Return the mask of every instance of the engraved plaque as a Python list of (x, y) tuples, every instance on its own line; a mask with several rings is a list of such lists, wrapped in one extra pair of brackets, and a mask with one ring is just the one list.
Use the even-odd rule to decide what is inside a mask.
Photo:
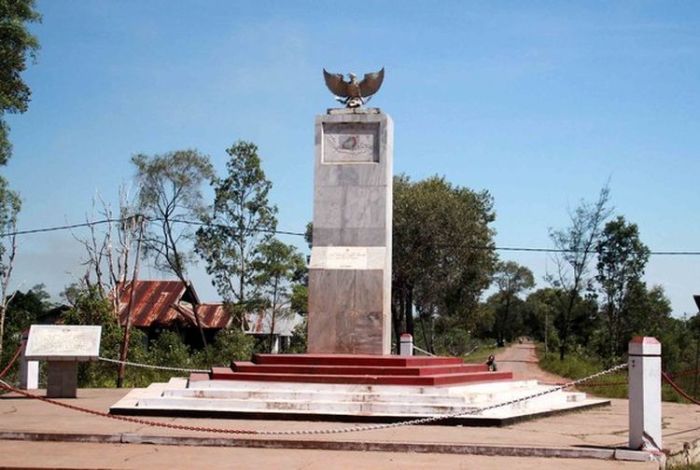
[(326, 246), (312, 246), (311, 259), (309, 267), (313, 269), (348, 270), (368, 270), (384, 269), (385, 265), (386, 247), (364, 247), (342, 246), (324, 247)]
[(379, 123), (372, 123), (343, 122), (345, 123), (323, 123), (323, 163), (330, 164), (357, 163), (374, 163), (379, 161), (378, 137)]
[(96, 359), (99, 355), (101, 332), (101, 326), (52, 325), (31, 325), (25, 355), (27, 359), (36, 360), (87, 360)]

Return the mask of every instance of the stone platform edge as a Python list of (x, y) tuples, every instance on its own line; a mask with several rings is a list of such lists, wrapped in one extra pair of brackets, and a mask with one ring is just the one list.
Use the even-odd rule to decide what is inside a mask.
[[(310, 413), (253, 412), (237, 411), (190, 410), (182, 409), (142, 408), (112, 406), (108, 412), (113, 415), (186, 418), (241, 419), (291, 421), (311, 421), (373, 423), (393, 423), (424, 418), (426, 416), (381, 416)], [(574, 407), (555, 410), (549, 410), (523, 415), (518, 415), (504, 418), (490, 417), (472, 417), (468, 416), (453, 418), (446, 418), (426, 425), (468, 426), (475, 427), (501, 427), (540, 418), (576, 412), (610, 405), (611, 401), (603, 399), (597, 399), (589, 403)]]
[(253, 448), (343, 451), (362, 451), (406, 453), (423, 453), (525, 457), (600, 459), (644, 462), (657, 460), (655, 456), (645, 451), (637, 451), (621, 448), (589, 447), (566, 447), (560, 448), (517, 446), (512, 447), (480, 444), (442, 443), (417, 443), (359, 440), (353, 441), (284, 439), (278, 438), (248, 438), (145, 435), (130, 433), (102, 434), (51, 433), (0, 431), (0, 440), (22, 441), (78, 443), (150, 445)]

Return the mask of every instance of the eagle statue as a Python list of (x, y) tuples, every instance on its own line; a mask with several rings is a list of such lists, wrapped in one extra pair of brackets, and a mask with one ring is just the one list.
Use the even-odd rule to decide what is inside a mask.
[(349, 108), (357, 108), (368, 102), (371, 97), (378, 91), (382, 84), (384, 77), (384, 68), (377, 72), (365, 74), (363, 80), (358, 82), (357, 77), (354, 73), (348, 73), (349, 81), (344, 80), (343, 74), (336, 74), (330, 73), (323, 68), (325, 82), (328, 88), (335, 96), (336, 100), (344, 104)]

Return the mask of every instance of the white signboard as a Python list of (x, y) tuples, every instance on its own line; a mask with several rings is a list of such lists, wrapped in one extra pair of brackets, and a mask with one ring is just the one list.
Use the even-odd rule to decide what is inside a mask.
[(315, 269), (350, 270), (383, 269), (385, 262), (385, 257), (386, 249), (383, 247), (313, 247), (311, 257), (310, 268)]
[(25, 355), (27, 360), (66, 360), (87, 361), (97, 359), (99, 353), (101, 334), (101, 326), (55, 325), (31, 325)]

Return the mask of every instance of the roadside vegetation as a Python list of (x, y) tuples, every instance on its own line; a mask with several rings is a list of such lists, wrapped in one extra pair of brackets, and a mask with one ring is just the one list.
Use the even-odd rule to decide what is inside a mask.
[[(589, 376), (606, 368), (606, 364), (602, 360), (594, 358), (584, 352), (574, 352), (561, 361), (555, 354), (545, 354), (543, 346), (540, 342), (537, 346), (537, 353), (539, 360), (539, 366), (544, 370), (568, 379), (574, 380)], [(607, 398), (628, 398), (628, 377), (626, 369), (599, 377), (579, 386), (578, 389), (592, 395)], [(698, 375), (693, 368), (677, 371), (675, 375), (671, 375), (673, 381), (692, 396), (698, 396)], [(670, 402), (689, 403), (683, 398), (667, 383), (662, 382), (662, 400)]]

